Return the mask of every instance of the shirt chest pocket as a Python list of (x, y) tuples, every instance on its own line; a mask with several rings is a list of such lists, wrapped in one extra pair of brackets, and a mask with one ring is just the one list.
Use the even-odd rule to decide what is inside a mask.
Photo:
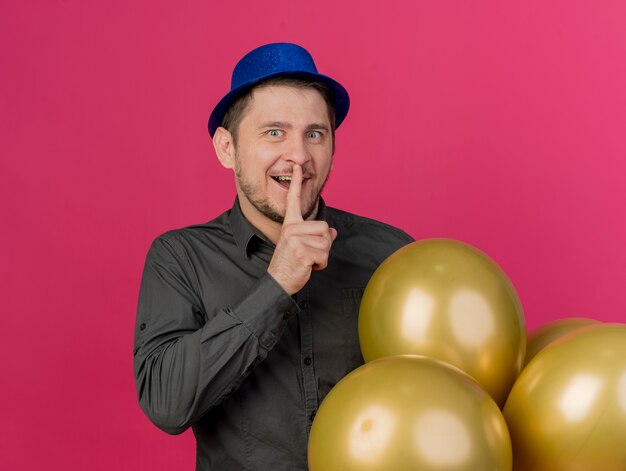
[(345, 336), (343, 340), (343, 346), (345, 350), (349, 364), (351, 370), (363, 364), (363, 359), (361, 354), (358, 333), (358, 321), (360, 304), (364, 292), (364, 288), (356, 287), (358, 288), (351, 288), (343, 289), (341, 294), (342, 300), (342, 317), (346, 327), (345, 332)]

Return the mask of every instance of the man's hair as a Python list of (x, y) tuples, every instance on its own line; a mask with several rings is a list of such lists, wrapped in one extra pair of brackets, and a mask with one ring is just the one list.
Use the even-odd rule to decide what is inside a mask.
[(334, 148), (335, 122), (335, 110), (332, 90), (322, 82), (314, 79), (310, 79), (294, 77), (286, 77), (282, 76), (265, 80), (248, 89), (234, 100), (224, 115), (222, 126), (230, 132), (236, 144), (239, 125), (244, 115), (246, 109), (252, 98), (253, 91), (258, 88), (269, 86), (287, 86), (302, 89), (312, 89), (318, 91), (323, 98), (327, 106)]

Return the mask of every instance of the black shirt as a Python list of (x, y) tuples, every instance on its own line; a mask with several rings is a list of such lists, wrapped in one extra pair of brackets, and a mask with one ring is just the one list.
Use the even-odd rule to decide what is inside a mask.
[(266, 271), (275, 247), (245, 219), (236, 199), (234, 207), (211, 222), (169, 232), (157, 238), (148, 252), (141, 285), (135, 333), (134, 362), (137, 391), (142, 409), (155, 424), (168, 433), (177, 434), (192, 426), (197, 442), (197, 470), (306, 470), (308, 436), (313, 418), (323, 398), (341, 378), (363, 363), (358, 340), (358, 311), (363, 290), (374, 271), (387, 256), (413, 240), (405, 233), (388, 225), (325, 206), (321, 199), (317, 218), (337, 229), (338, 235), (331, 248), (327, 269), (313, 272), (305, 288), (290, 297)]

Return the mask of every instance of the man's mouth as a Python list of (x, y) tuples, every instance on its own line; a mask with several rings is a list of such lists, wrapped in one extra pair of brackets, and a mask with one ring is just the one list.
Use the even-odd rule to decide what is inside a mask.
[(277, 175), (279, 176), (272, 176), (272, 178), (282, 186), (286, 188), (288, 188), (290, 185), (292, 178), (291, 176), (281, 175)]

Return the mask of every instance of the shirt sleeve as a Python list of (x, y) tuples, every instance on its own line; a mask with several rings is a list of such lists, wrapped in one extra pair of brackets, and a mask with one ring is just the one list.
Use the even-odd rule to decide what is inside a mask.
[(134, 362), (135, 378), (140, 406), (154, 424), (166, 432), (174, 434), (181, 433), (232, 393), (259, 362), (263, 361), (282, 334), (288, 321), (299, 309), (296, 303), (269, 274), (263, 275), (236, 305), (224, 308), (207, 319), (195, 277), (188, 261), (176, 240), (160, 238), (154, 242), (147, 255), (140, 290), (135, 331)]

